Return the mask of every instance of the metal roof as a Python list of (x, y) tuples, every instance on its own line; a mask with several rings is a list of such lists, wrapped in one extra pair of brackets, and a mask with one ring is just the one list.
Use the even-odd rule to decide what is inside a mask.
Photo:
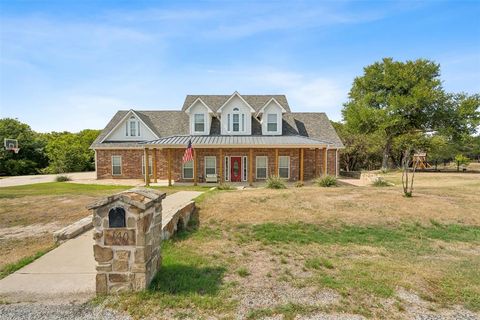
[(214, 136), (210, 135), (198, 135), (193, 136), (187, 135), (175, 135), (150, 141), (138, 143), (145, 146), (157, 146), (180, 147), (185, 148), (190, 140), (191, 140), (193, 147), (205, 147), (203, 148), (226, 146), (224, 147), (242, 148), (256, 146), (283, 147), (316, 147), (333, 146), (334, 143), (326, 141), (317, 140), (302, 136), (250, 136), (218, 135)]

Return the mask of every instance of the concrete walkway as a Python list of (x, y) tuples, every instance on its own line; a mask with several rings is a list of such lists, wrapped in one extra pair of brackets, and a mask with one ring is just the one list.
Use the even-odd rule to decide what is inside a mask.
[(5, 177), (0, 180), (0, 187), (6, 187), (24, 185), (40, 183), (53, 182), (57, 176), (61, 175), (65, 175), (69, 177), (74, 181), (81, 183), (83, 181), (88, 181), (92, 180), (96, 178), (95, 172), (78, 172), (76, 173), (55, 174), (37, 175), (18, 176), (10, 177)]
[[(37, 301), (57, 303), (68, 302), (82, 303), (92, 297), (95, 293), (95, 263), (93, 255), (93, 244), (92, 231), (89, 231), (73, 239), (68, 241), (23, 268), (1, 280), (0, 281), (0, 300), (6, 300), (10, 302), (22, 302)], [(166, 197), (162, 203), (163, 207), (162, 214), (166, 222), (171, 217), (169, 213), (203, 193), (195, 191), (181, 191)]]

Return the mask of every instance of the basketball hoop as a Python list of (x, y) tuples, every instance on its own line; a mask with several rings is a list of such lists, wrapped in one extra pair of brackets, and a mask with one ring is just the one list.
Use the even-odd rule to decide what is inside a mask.
[(16, 154), (18, 154), (20, 150), (20, 148), (11, 148), (12, 151)]
[(9, 151), (13, 151), (17, 155), (20, 149), (18, 146), (18, 141), (19, 140), (15, 139), (4, 138), (4, 144), (5, 150)]

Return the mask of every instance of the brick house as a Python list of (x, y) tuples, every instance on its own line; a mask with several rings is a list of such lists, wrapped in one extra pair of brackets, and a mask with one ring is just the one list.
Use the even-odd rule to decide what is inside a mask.
[[(187, 95), (181, 111), (118, 111), (91, 146), (95, 153), (97, 178), (143, 178), (147, 182), (161, 180), (168, 180), (169, 184), (173, 182), (246, 182), (251, 183), (264, 180), (271, 175), (277, 175), (290, 181), (305, 181), (325, 174), (338, 175), (338, 150), (344, 146), (324, 112), (315, 113), (291, 112), (287, 99), (284, 95), (241, 95), (236, 92), (231, 95)], [(194, 160), (183, 164), (182, 157), (190, 140), (194, 149)]]

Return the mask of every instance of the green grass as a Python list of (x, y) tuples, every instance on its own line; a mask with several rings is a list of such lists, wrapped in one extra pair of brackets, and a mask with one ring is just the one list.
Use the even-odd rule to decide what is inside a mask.
[(394, 249), (408, 248), (418, 242), (425, 240), (461, 241), (466, 242), (480, 242), (480, 227), (474, 226), (466, 226), (453, 224), (449, 225), (432, 226), (410, 225), (403, 225), (393, 228), (382, 226), (362, 226), (346, 225), (339, 227), (328, 227), (311, 224), (301, 223), (291, 223), (285, 224), (266, 223), (252, 226), (253, 238), (266, 244), (284, 243), (305, 244), (313, 243), (326, 244), (352, 244), (378, 246)]
[(126, 186), (98, 185), (90, 184), (80, 184), (60, 182), (49, 182), (47, 183), (42, 183), (18, 186), (0, 188), (0, 198), (15, 198), (27, 196), (56, 195), (70, 195), (74, 194), (91, 195), (95, 195), (99, 193), (118, 192), (132, 187)]
[(319, 257), (314, 257), (316, 258), (308, 259), (307, 259), (305, 263), (305, 267), (312, 269), (316, 269), (318, 270), (324, 268), (331, 269), (335, 268), (334, 267), (333, 263), (329, 260), (323, 257), (317, 258)]
[(244, 267), (242, 267), (240, 268), (235, 272), (241, 277), (246, 277), (250, 275), (250, 272)]
[[(0, 188), (0, 198), (15, 198), (27, 196), (56, 195), (70, 195), (74, 194), (89, 195), (93, 195), (115, 193), (132, 188), (133, 186), (102, 185), (96, 184), (83, 184), (59, 182), (50, 182), (46, 183), (42, 183)], [(168, 194), (180, 191), (201, 191), (203, 192), (208, 191), (209, 187), (195, 186), (173, 186), (169, 187), (151, 187), (154, 189), (162, 191)]]
[(191, 249), (182, 245), (182, 241), (177, 239), (162, 242), (162, 267), (152, 282), (149, 289), (138, 293), (127, 293), (116, 297), (112, 296), (96, 303), (103, 302), (110, 306), (124, 310), (136, 318), (140, 318), (168, 308), (179, 310), (192, 308), (207, 312), (216, 312), (229, 311), (233, 309), (234, 303), (228, 300), (229, 294), (229, 285), (223, 283), (223, 278), (226, 271), (226, 267), (207, 257), (196, 253)]
[(56, 247), (57, 246), (52, 246), (52, 247), (36, 252), (34, 255), (20, 259), (20, 260), (14, 263), (11, 263), (4, 266), (0, 269), (0, 279), (1, 279), (13, 273), (34, 261), (50, 251)]

